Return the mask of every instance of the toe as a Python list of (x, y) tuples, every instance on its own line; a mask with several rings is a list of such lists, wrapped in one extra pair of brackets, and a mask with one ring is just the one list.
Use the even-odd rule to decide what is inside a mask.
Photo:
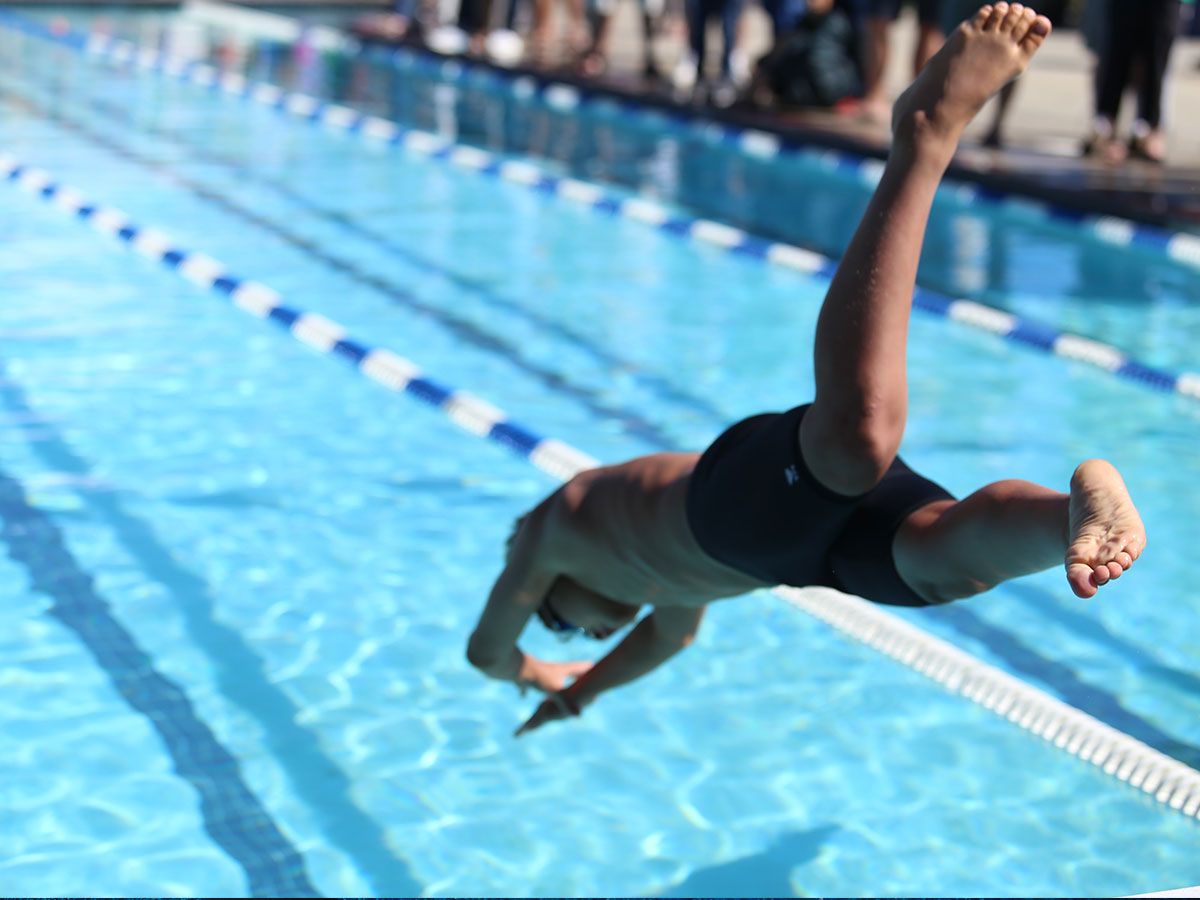
[(996, 3), (992, 8), (991, 14), (984, 26), (984, 31), (993, 31), (997, 30), (1007, 13), (1009, 8), (1008, 3), (1002, 1)]
[(972, 21), (972, 25), (976, 28), (982, 30), (990, 18), (993, 12), (993, 7), (990, 5), (985, 5), (979, 9)]
[(1031, 53), (1037, 50), (1050, 34), (1052, 30), (1052, 23), (1047, 17), (1039, 15), (1035, 17), (1028, 31), (1021, 42), (1023, 48)]
[(1117, 579), (1124, 573), (1124, 569), (1119, 562), (1113, 561), (1109, 561), (1106, 566), (1111, 579)]
[(1014, 3), (1009, 8), (999, 27), (1000, 33), (1011, 33), (1023, 15), (1025, 7), (1019, 3)]
[(1076, 563), (1068, 566), (1067, 571), (1067, 578), (1074, 594), (1079, 597), (1086, 599), (1093, 597), (1098, 591), (1093, 581), (1091, 568), (1083, 564)]
[(1116, 554), (1116, 562), (1125, 570), (1129, 569), (1132, 566), (1133, 558), (1130, 553), (1122, 551)]
[(1037, 17), (1036, 12), (1030, 7), (1025, 7), (1020, 18), (1016, 23), (1013, 30), (1013, 39), (1018, 43), (1023, 42)]
[(1107, 565), (1097, 565), (1092, 568), (1093, 580), (1098, 587), (1105, 584), (1110, 580), (1110, 574)]

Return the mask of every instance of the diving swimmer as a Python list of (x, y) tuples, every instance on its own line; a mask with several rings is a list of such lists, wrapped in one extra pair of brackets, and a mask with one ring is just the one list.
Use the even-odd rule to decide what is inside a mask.
[[(907, 415), (906, 345), (917, 266), (933, 198), (966, 126), (991, 96), (1023, 71), (1051, 32), (1050, 21), (1022, 3), (984, 5), (959, 26), (894, 105), (892, 147), (879, 184), (830, 285), (820, 311), (814, 345), (815, 397), (792, 410), (755, 415), (731, 426), (702, 453), (659, 453), (581, 472), (518, 520), (508, 546), (507, 559), (467, 645), (468, 660), (484, 674), (547, 694), (517, 735), (578, 714), (603, 693), (645, 675), (693, 642), (708, 603), (776, 584), (829, 586), (884, 604), (926, 607), (976, 595), (1003, 581), (1063, 564), (1073, 594), (1087, 599), (1128, 570), (1146, 546), (1145, 528), (1117, 469), (1096, 458), (1079, 463), (1065, 492), (1016, 479), (994, 482), (959, 500), (897, 457)], [(547, 662), (520, 651), (518, 637), (534, 615), (552, 632), (607, 638), (636, 619), (642, 606), (653, 608), (598, 662)]]

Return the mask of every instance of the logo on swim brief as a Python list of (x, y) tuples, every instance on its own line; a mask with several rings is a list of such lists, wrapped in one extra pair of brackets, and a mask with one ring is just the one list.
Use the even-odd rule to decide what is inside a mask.
[(785, 478), (789, 486), (793, 486), (798, 482), (799, 478), (798, 472), (795, 465), (790, 465), (784, 469)]

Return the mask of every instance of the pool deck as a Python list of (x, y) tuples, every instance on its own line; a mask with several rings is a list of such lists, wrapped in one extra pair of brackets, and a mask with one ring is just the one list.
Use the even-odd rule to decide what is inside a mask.
[[(1173, 53), (1166, 95), (1168, 154), (1165, 166), (1133, 160), (1114, 166), (1080, 156), (1080, 146), (1091, 120), (1091, 58), (1078, 31), (1064, 29), (1053, 35), (1022, 79), (1006, 123), (1004, 149), (984, 148), (980, 139), (993, 114), (987, 107), (968, 131), (952, 170), (953, 177), (1004, 193), (1027, 196), (1085, 214), (1115, 216), (1172, 229), (1200, 233), (1200, 118), (1188, 113), (1200, 108), (1200, 39), (1180, 38)], [(888, 154), (889, 130), (852, 116), (826, 111), (769, 112), (743, 108), (723, 110), (692, 106), (661, 85), (641, 78), (642, 43), (635, 4), (621, 1), (617, 7), (613, 48), (607, 74), (598, 79), (583, 80), (569, 67), (514, 67), (510, 70), (565, 82), (593, 92), (608, 93), (693, 115), (771, 132), (793, 142), (881, 158)], [(899, 93), (907, 83), (916, 22), (904, 16), (895, 28), (886, 81), (891, 97)], [(751, 59), (766, 51), (769, 40), (768, 22), (758, 7), (750, 8), (744, 38)], [(682, 33), (657, 37), (653, 49), (661, 69), (668, 72), (683, 50)], [(1124, 105), (1121, 126), (1126, 132), (1133, 104), (1130, 96)]]
[[(1179, 39), (1173, 53), (1167, 91), (1168, 158), (1165, 165), (1131, 160), (1117, 167), (1081, 157), (1079, 147), (1091, 121), (1091, 58), (1078, 31), (1061, 30), (1050, 39), (1020, 83), (1007, 120), (1004, 150), (982, 147), (981, 137), (991, 120), (992, 110), (986, 108), (969, 130), (954, 165), (954, 176), (998, 190), (1039, 198), (1081, 212), (1124, 217), (1150, 224), (1200, 232), (1200, 119), (1193, 112), (1200, 108), (1200, 39)], [(694, 110), (722, 121), (773, 132), (790, 140), (880, 157), (887, 155), (889, 130), (849, 115), (823, 111), (801, 111), (783, 115), (745, 109), (715, 110)], [(641, 97), (645, 102), (693, 110), (660, 87), (645, 83), (640, 76), (641, 42), (632, 3), (623, 3), (618, 7), (617, 38), (608, 73), (599, 84), (616, 93)], [(915, 22), (906, 17), (895, 26), (886, 82), (892, 96), (898, 94), (908, 81)], [(767, 20), (754, 8), (746, 43), (761, 52), (767, 43)], [(655, 46), (657, 60), (668, 63), (678, 57), (680, 39), (661, 39)], [(586, 83), (564, 70), (553, 73), (558, 79), (582, 85)], [(1124, 105), (1122, 125), (1126, 126), (1133, 105), (1131, 96)]]

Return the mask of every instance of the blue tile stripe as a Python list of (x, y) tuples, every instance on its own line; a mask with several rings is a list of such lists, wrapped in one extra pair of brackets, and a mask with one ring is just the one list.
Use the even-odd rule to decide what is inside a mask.
[(161, 739), (177, 774), (197, 792), (203, 825), (212, 840), (243, 868), (251, 897), (318, 896), (308, 876), (303, 857), (287, 839), (243, 779), (238, 762), (199, 716), (186, 692), (156, 669), (152, 660), (118, 620), (88, 574), (71, 553), (60, 530), (50, 517), (28, 504), (22, 484), (0, 470), (0, 537), (10, 557), (28, 570), (32, 587), (54, 601), (47, 613), (73, 631), (130, 707), (142, 714)]
[[(982, 706), (1186, 815), (1200, 818), (1200, 772), (983, 661), (863, 600), (822, 589), (778, 588), (774, 590), (785, 601)], [(57, 184), (45, 171), (26, 167), (0, 154), (0, 177), (163, 263), (195, 283), (231, 300), (238, 308), (287, 329), (293, 337), (315, 349), (350, 361), (361, 373), (392, 390), (405, 393), (437, 407), (464, 430), (505, 446), (561, 481), (598, 462), (561, 441), (541, 437), (484, 400), (442, 384), (424, 374), (416, 364), (385, 349), (372, 348), (348, 336), (342, 326), (326, 317), (285, 306), (279, 294), (261, 283), (239, 279), (210, 257), (176, 248), (161, 232), (139, 227), (118, 210), (89, 203), (77, 190)], [(1005, 314), (980, 306), (992, 316)]]
[[(748, 127), (711, 121), (699, 113), (664, 109), (629, 98), (615, 97), (607, 91), (558, 82), (551, 77), (507, 72), (478, 61), (446, 57), (428, 49), (407, 47), (391, 48), (370, 45), (361, 51), (364, 57), (437, 80), (498, 90), (521, 99), (535, 99), (563, 113), (584, 106), (636, 124), (672, 127), (755, 158), (800, 157), (826, 169), (854, 177), (873, 186), (883, 169), (878, 159), (812, 145), (807, 142)], [(1175, 232), (1117, 217), (1095, 215), (948, 178), (945, 193), (961, 203), (981, 203), (1004, 208), (1044, 222), (1062, 222), (1087, 231), (1098, 240), (1117, 246), (1134, 246), (1166, 254), (1180, 264), (1200, 269), (1200, 236), (1186, 232)]]
[[(552, 174), (529, 161), (506, 158), (472, 146), (463, 145), (343, 106), (248, 79), (237, 73), (222, 73), (206, 63), (187, 61), (107, 37), (53, 34), (44, 25), (0, 9), (0, 26), (52, 41), (109, 62), (130, 63), (147, 70), (256, 102), (318, 125), (504, 181), (578, 203), (596, 212), (635, 220), (666, 233), (827, 280), (836, 270), (836, 261), (802, 247), (766, 240), (724, 223), (687, 216), (651, 200), (624, 195), (587, 182)], [(1104, 369), (1119, 378), (1149, 389), (1200, 399), (1200, 373), (1174, 373), (1127, 358), (1118, 348), (971, 301), (917, 288), (913, 305), (923, 312), (986, 331), (1017, 344)], [(544, 91), (554, 103), (566, 108), (581, 91), (569, 85), (538, 82), (528, 75), (514, 80), (517, 92)], [(878, 160), (862, 160), (826, 151), (821, 155), (832, 167), (852, 167), (876, 181), (883, 166)], [(1193, 259), (1200, 268), (1200, 237), (1179, 235), (1166, 239), (1185, 261)], [(1106, 218), (1097, 220), (1097, 227), (1110, 236), (1126, 234), (1132, 242), (1137, 228), (1130, 223)], [(742, 145), (766, 147), (773, 135), (737, 136)], [(435, 65), (460, 78), (467, 64), (443, 59)], [(704, 128), (717, 139), (731, 140), (728, 127), (710, 123)], [(414, 62), (431, 60), (428, 56), (404, 49)], [(979, 193), (975, 187), (959, 186), (958, 192)], [(1039, 204), (1021, 200), (1012, 202), (1031, 207)]]

